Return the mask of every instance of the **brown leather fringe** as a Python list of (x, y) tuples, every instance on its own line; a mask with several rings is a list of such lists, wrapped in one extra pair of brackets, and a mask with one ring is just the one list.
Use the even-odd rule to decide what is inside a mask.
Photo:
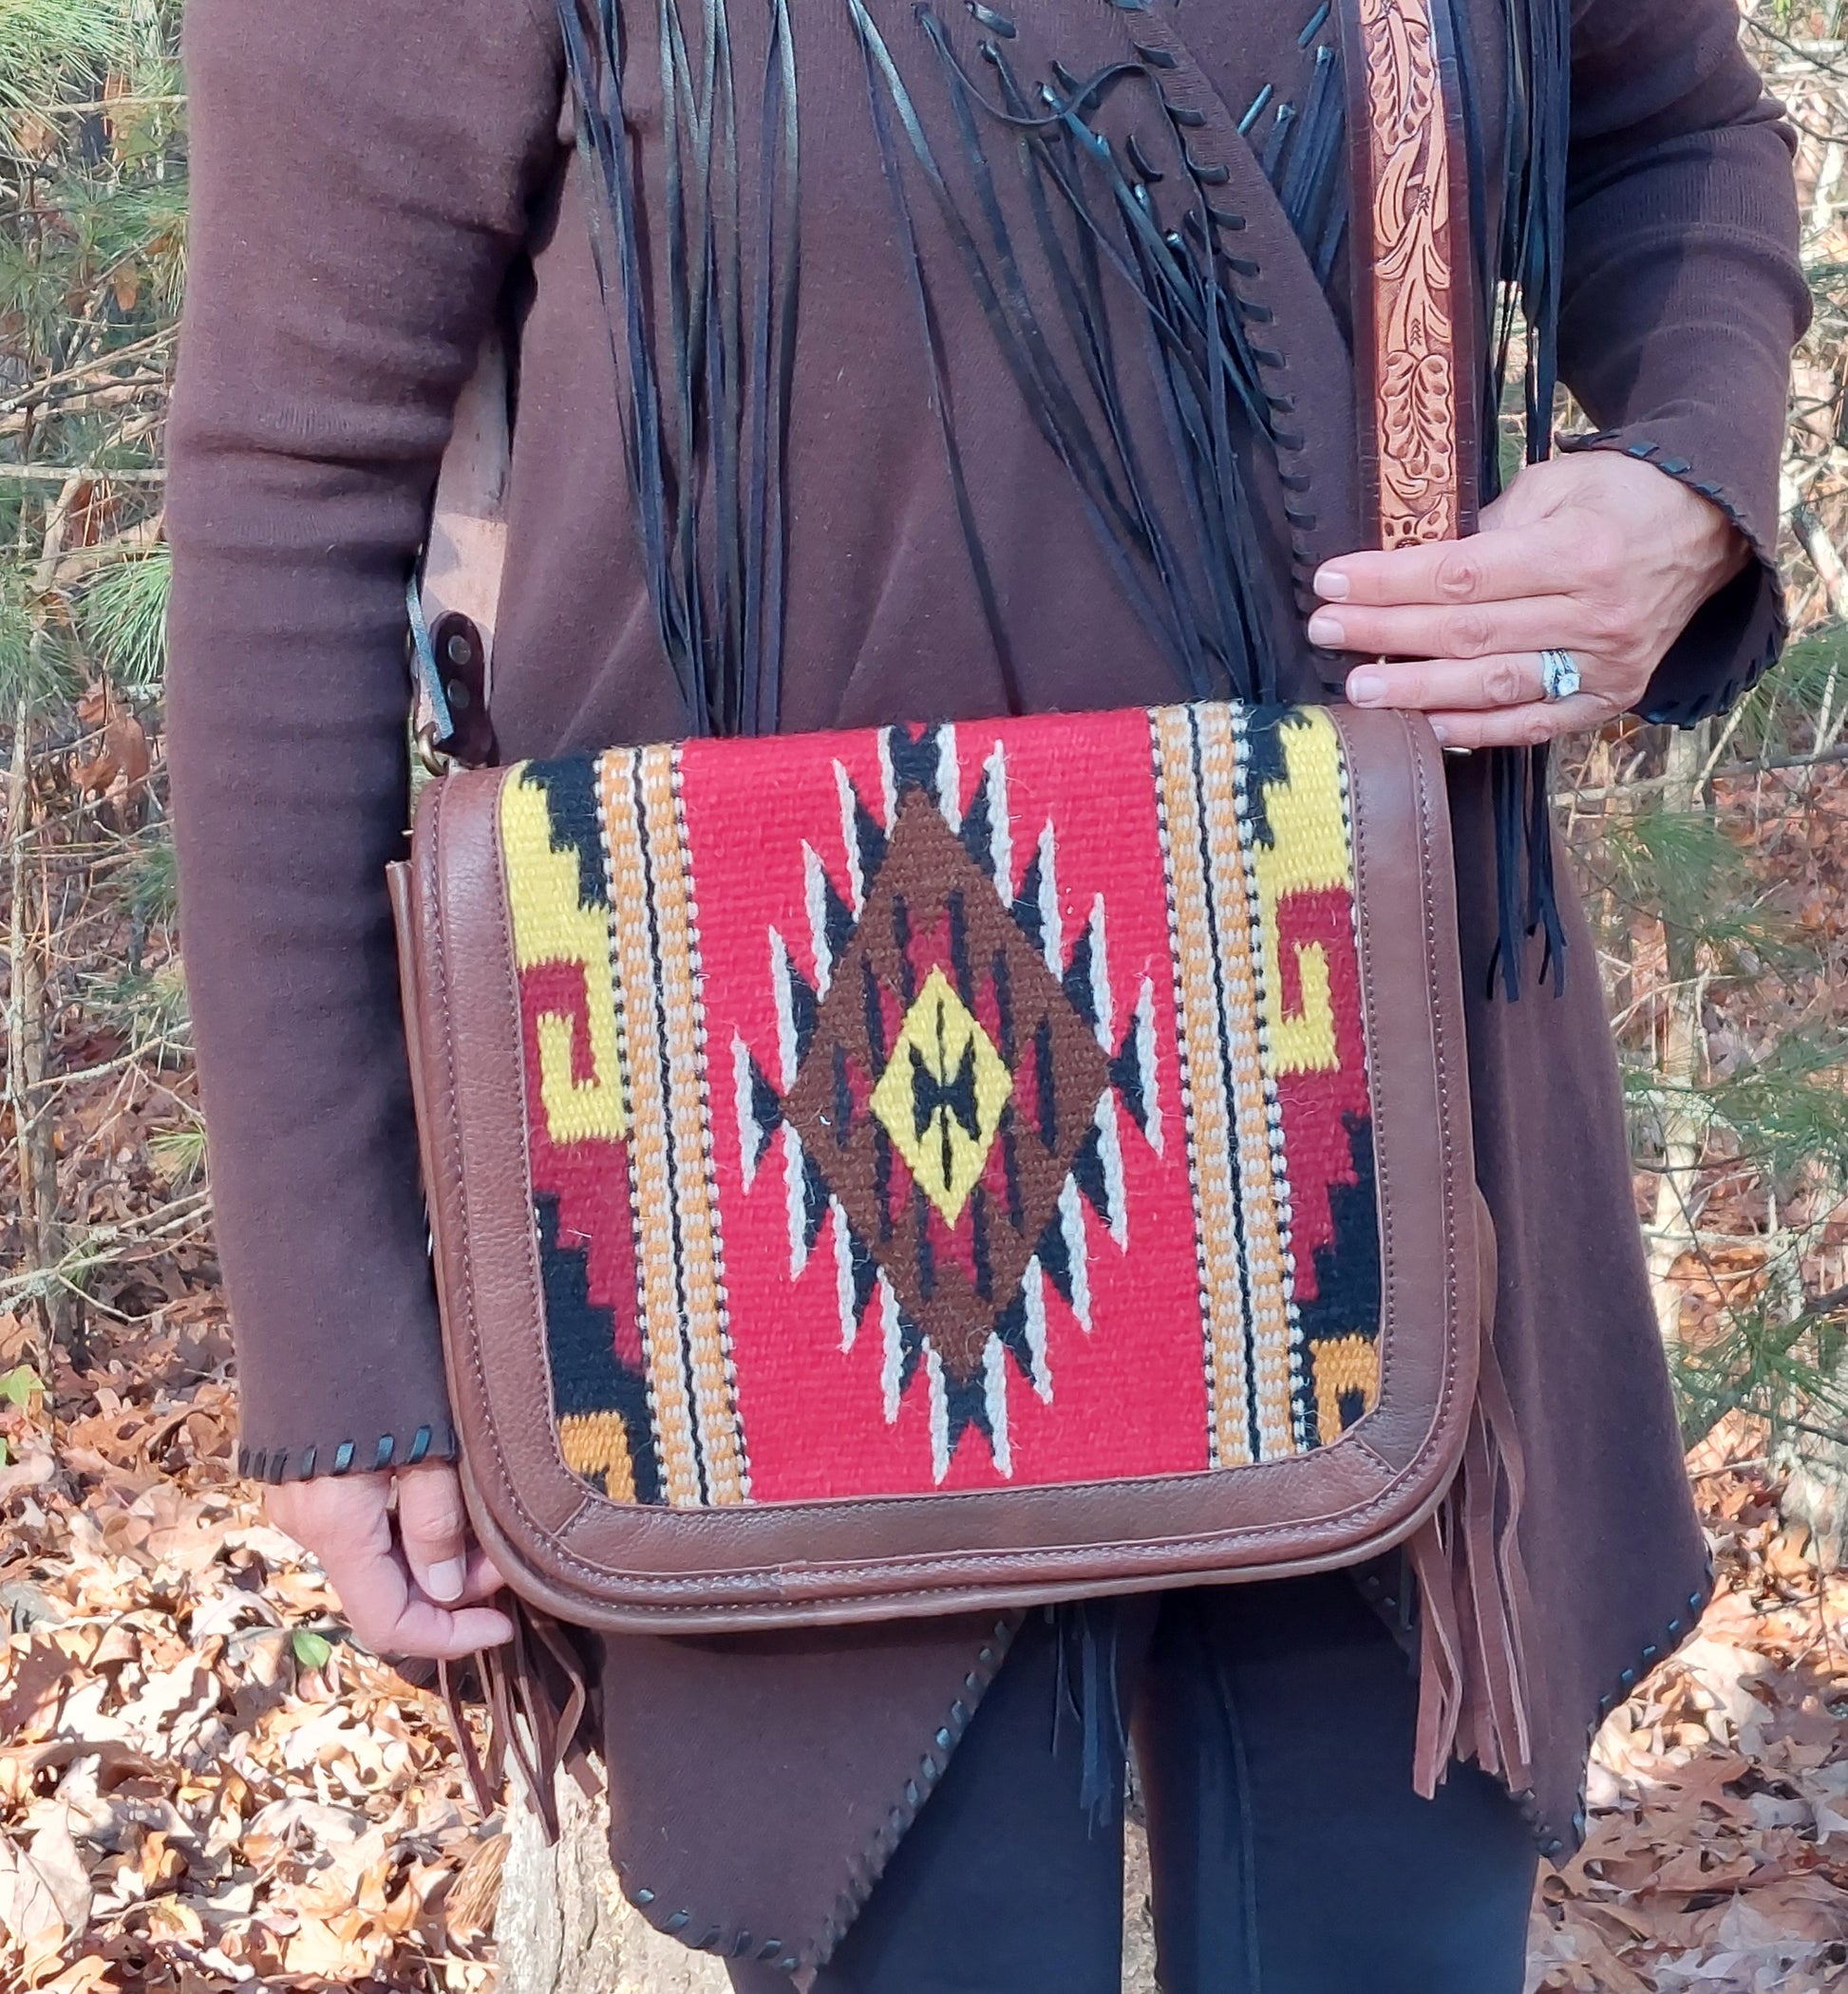
[(473, 1800), (484, 1818), (500, 1808), (510, 1756), (550, 1844), (556, 1843), (558, 1828), (555, 1784), (560, 1767), (571, 1771), (588, 1796), (595, 1792), (598, 1781), (591, 1755), (595, 1748), (593, 1684), (569, 1629), (548, 1614), (508, 1595), (502, 1602), (515, 1626), (513, 1642), (473, 1657), (489, 1715), (489, 1747), (485, 1759), (476, 1747), (450, 1664), (439, 1664), (439, 1683)]
[(1452, 1758), (1473, 1760), (1518, 1794), (1531, 1785), (1532, 1738), (1526, 1699), (1522, 1630), (1528, 1620), (1528, 1593), (1517, 1535), (1523, 1488), (1521, 1452), (1511, 1401), (1489, 1336), (1483, 1334), (1478, 1391), (1461, 1464), (1440, 1506), (1408, 1544), (1409, 1562), (1418, 1587), (1420, 1621), (1420, 1691), (1414, 1769), (1416, 1790), (1428, 1799), (1443, 1780)]

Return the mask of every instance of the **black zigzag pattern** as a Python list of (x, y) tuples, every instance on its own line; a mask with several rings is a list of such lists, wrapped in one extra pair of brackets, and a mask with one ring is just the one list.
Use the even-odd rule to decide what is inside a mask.
[(1279, 705), (1266, 705), (1251, 708), (1246, 723), (1245, 806), (1254, 836), (1266, 848), (1274, 846), (1274, 832), (1268, 816), (1269, 789), (1289, 780), (1282, 728), (1307, 724), (1307, 717), (1300, 708)]
[(906, 726), (888, 728), (885, 737), (896, 800), (901, 803), (908, 791), (920, 788), (941, 808), (940, 783), (940, 729), (933, 724), (915, 730)]
[(545, 791), (554, 849), (571, 849), (577, 858), (580, 905), (605, 908), (609, 903), (597, 799), (596, 762), (593, 759), (580, 757), (527, 763), (522, 780)]
[(660, 1468), (650, 1420), (645, 1379), (616, 1359), (613, 1312), (589, 1298), (587, 1254), (559, 1241), (559, 1201), (555, 1194), (540, 1191), (535, 1196), (548, 1348), (556, 1414), (560, 1420), (575, 1415), (613, 1411), (620, 1417), (627, 1436), (637, 1502), (653, 1505), (663, 1501)]
[[(1332, 1238), (1315, 1248), (1312, 1255), (1317, 1289), (1314, 1299), (1297, 1304), (1301, 1335), (1310, 1344), (1356, 1335), (1373, 1340), (1379, 1331), (1382, 1290), (1374, 1147), (1370, 1117), (1350, 1112), (1344, 1117), (1354, 1181), (1329, 1187)], [(1315, 1432), (1314, 1395), (1305, 1387), (1300, 1413), (1308, 1431)], [(1363, 1408), (1343, 1404), (1344, 1429)], [(1333, 1440), (1337, 1435), (1319, 1435), (1321, 1444)]]

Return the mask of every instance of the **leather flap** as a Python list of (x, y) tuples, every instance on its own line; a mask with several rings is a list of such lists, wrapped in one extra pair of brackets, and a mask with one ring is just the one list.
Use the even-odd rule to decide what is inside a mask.
[[(582, 1626), (688, 1631), (858, 1621), (1310, 1571), (1362, 1560), (1414, 1532), (1454, 1475), (1475, 1390), (1482, 1264), (1470, 1147), (1453, 889), (1441, 757), (1425, 724), (1398, 714), (1324, 708), (1297, 721), (1204, 707), (964, 727), (986, 760), (940, 793), (905, 758), (955, 759), (934, 733), (714, 743), (444, 779), (421, 799), (405, 907), (406, 995), (452, 1395), (477, 1530), (520, 1592)], [(971, 1341), (908, 1277), (854, 1161), (862, 1137), (921, 1213), (904, 1251), (938, 1256), (972, 1237), (988, 1288)], [(1086, 834), (1083, 756), (1138, 727), (1156, 751), (1147, 820), (1168, 854), (1168, 945), (1139, 946), (1162, 874), (1131, 890), (1136, 807), (1113, 798)], [(1289, 856), (1319, 728), (1338, 746), (1349, 897), (1265, 874), (1265, 849)], [(797, 757), (826, 772), (834, 845), (815, 832), (781, 928), (736, 914), (783, 864), (773, 784), (741, 781)], [(1002, 1122), (1031, 1096), (1061, 1173), (1046, 1241), (1023, 1272), (1007, 1259), (1000, 1217), (1010, 1195)], [(1337, 1331), (1328, 1295), (1365, 1258), (1329, 1214), (1371, 1171), (1374, 1332)], [(934, 983), (891, 957), (892, 875), (909, 865), (911, 904), (964, 924)], [(1239, 949), (1275, 952), (1245, 1025), (1264, 1027), (1269, 1131), (1241, 1122)], [(1316, 1007), (1339, 1005), (1350, 948), (1363, 1090), (1344, 1115), (1327, 1106), (1343, 1066)], [(612, 1384), (599, 1410), (578, 1411), (585, 1325)], [(1267, 1329), (1262, 1223), (1294, 1287)], [(1117, 1143), (1061, 1132), (1068, 1082)], [(885, 1022), (818, 988), (831, 965), (834, 988), (887, 988)], [(1184, 1307), (1151, 1256), (1165, 1236), (1186, 1247)], [(1003, 894), (941, 889), (970, 856)], [(1330, 1129), (1346, 1133), (1353, 1158), (1303, 1162)], [(1074, 1245), (1091, 1257), (1088, 1294), (1054, 1261)], [(1034, 847), (1026, 810), (1050, 816), (1059, 839)], [(528, 875), (561, 885), (556, 902), (521, 900)], [(1019, 930), (1063, 972), (1036, 972)], [(1196, 899), (1215, 940), (1184, 930)], [(1089, 876), (1110, 879), (1084, 925)]]

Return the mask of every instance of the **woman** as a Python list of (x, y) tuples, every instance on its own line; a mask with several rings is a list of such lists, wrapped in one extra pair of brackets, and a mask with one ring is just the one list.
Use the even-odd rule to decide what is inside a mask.
[[(1361, 553), (1346, 174), (1350, 6), (1048, 0), (1012, 14), (974, 0), (668, 0), (615, 9), (628, 186), (572, 150), (561, 23), (546, 0), (307, 0), (285, 9), (193, 0), (188, 14), (195, 186), (191, 300), (172, 435), (173, 775), (192, 984), (252, 1462), (278, 1522), (320, 1556), (360, 1638), (380, 1650), (453, 1657), (506, 1638), (494, 1572), (468, 1541), (453, 1469), (382, 875), (405, 825), (404, 596), (457, 395), (491, 326), (511, 330), (519, 361), (492, 719), (504, 760), (687, 733), (677, 671), (716, 673), (747, 721), (792, 729), (1173, 700), (1197, 668), (1212, 688), (1423, 708), (1450, 747), (1479, 1171), (1500, 1243), (1496, 1342), (1521, 1429), (1535, 1783), (1520, 1796), (1461, 1765), (1431, 1802), (1411, 1793), (1413, 1607), (1396, 1567), (1055, 1615), (726, 1643), (608, 1638), (596, 1650), (616, 1854), (629, 1893), (662, 1928), (726, 1954), (741, 1988), (1099, 1990), (1118, 1985), (1120, 1825), (1098, 1800), (1121, 1776), (1118, 1706), (1140, 1735), (1164, 1987), (1517, 1989), (1535, 1861), (1577, 1846), (1587, 1740), (1604, 1713), (1692, 1628), (1707, 1589), (1635, 1231), (1612, 1059), (1584, 923), (1530, 806), (1528, 748), (1630, 709), (1684, 724), (1725, 708), (1773, 661), (1784, 632), (1772, 548), (1787, 355), (1805, 315), (1786, 136), (1738, 47), (1732, 0), (1480, 0), (1439, 23), (1470, 173), (1471, 260), (1521, 277), (1535, 322), (1536, 455), (1544, 455), (1551, 360), (1601, 429), (1521, 473), (1461, 547)], [(1214, 474), (1224, 538), (1197, 504), (1201, 462), (1160, 384), (1147, 220), (1196, 258), (1259, 385)], [(636, 302), (667, 429), (640, 434), (626, 310)], [(1112, 514), (1087, 451), (1103, 437), (1129, 499)], [(692, 528), (668, 546), (651, 507), (683, 498)], [(1495, 336), (1482, 313), (1482, 398), (1494, 393)]]

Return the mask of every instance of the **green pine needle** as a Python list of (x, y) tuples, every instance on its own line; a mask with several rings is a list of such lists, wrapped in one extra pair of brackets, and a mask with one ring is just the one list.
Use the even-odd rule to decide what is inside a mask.
[(0, 0), (0, 108), (19, 110), (57, 94), (68, 80), (127, 64), (134, 53), (133, 7), (128, 0)]
[(163, 676), (166, 657), (166, 619), (172, 572), (170, 550), (164, 545), (104, 570), (89, 586), (79, 612), (79, 630), (116, 686), (132, 692), (157, 691)]

